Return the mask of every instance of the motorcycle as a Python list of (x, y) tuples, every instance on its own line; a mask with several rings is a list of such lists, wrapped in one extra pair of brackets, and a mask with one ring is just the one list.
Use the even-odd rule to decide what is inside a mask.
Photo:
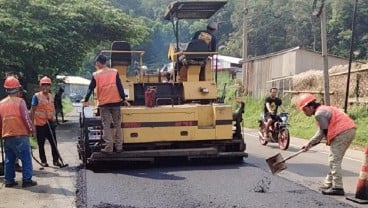
[(268, 136), (270, 136), (268, 138), (264, 137), (263, 133), (266, 126), (266, 122), (268, 122), (264, 119), (264, 115), (262, 115), (260, 120), (259, 121), (259, 140), (262, 145), (267, 145), (269, 141), (270, 142), (274, 143), (278, 143), (280, 149), (283, 150), (287, 150), (289, 146), (290, 142), (290, 136), (288, 128), (287, 129), (288, 123), (288, 113), (282, 112), (278, 114), (277, 113), (275, 121), (269, 126)]

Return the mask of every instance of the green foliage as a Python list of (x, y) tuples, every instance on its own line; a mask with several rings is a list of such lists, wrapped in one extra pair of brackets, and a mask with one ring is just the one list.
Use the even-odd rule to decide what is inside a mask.
[(143, 18), (132, 18), (120, 10), (113, 7), (109, 4), (107, 0), (92, 0), (88, 1), (72, 0), (61, 1), (49, 0), (31, 0), (25, 1), (9, 0), (7, 1), (0, 1), (0, 63), (2, 67), (2, 72), (15, 72), (24, 77), (26, 83), (36, 83), (39, 75), (46, 74), (53, 77), (57, 74), (62, 73), (66, 74), (70, 73), (75, 74), (77, 69), (82, 65), (87, 53), (101, 46), (110, 46), (111, 42), (117, 40), (126, 40), (135, 45), (146, 39), (149, 30)]
[[(301, 112), (296, 109), (295, 106), (291, 106), (285, 102), (287, 106), (285, 106), (288, 111), (289, 115), (289, 130), (292, 137), (307, 139), (311, 138), (316, 132), (318, 127), (314, 117), (307, 117)], [(353, 118), (357, 126), (357, 131), (355, 139), (352, 144), (363, 147), (368, 144), (368, 139), (366, 135), (368, 134), (368, 129), (365, 127), (368, 122), (368, 111), (367, 107), (355, 107), (350, 109), (348, 115)], [(245, 100), (246, 105), (244, 116), (243, 115), (245, 128), (258, 128), (258, 119), (260, 118), (260, 114), (263, 110), (263, 100), (258, 100), (247, 97)]]
[(63, 100), (62, 98), (63, 111), (64, 115), (65, 115), (72, 111), (73, 109), (72, 103), (70, 99), (68, 98), (64, 98)]
[[(311, 138), (316, 132), (318, 127), (314, 117), (307, 117), (304, 113), (299, 111), (296, 106), (291, 103), (289, 97), (282, 97), (283, 104), (289, 115), (289, 130), (292, 137), (307, 139)], [(355, 106), (348, 109), (348, 114), (355, 122), (357, 126), (357, 131), (355, 139), (353, 143), (355, 145), (364, 147), (368, 142), (368, 138), (365, 136), (368, 135), (368, 129), (365, 127), (368, 122), (368, 106)], [(244, 127), (254, 129), (258, 129), (259, 125), (258, 122), (263, 111), (264, 105), (264, 98), (260, 99), (256, 99), (247, 96), (243, 99), (245, 103), (245, 111), (243, 115)], [(230, 104), (235, 108), (237, 104), (235, 103), (236, 96), (237, 82), (229, 79), (228, 72), (218, 72), (218, 96), (222, 97), (223, 87), (227, 82), (225, 103)]]
[(260, 118), (262, 111), (263, 113), (263, 108), (264, 104), (262, 100), (257, 100), (249, 98), (251, 97), (246, 97), (245, 102), (245, 111), (243, 116), (244, 122), (244, 126), (247, 128), (257, 128), (259, 127), (259, 123), (258, 122)]
[[(312, 5), (313, 1), (297, 0), (258, 0), (256, 1), (248, 1), (246, 19), (248, 27), (248, 55), (253, 56), (261, 55), (293, 47), (298, 46), (319, 51), (321, 50), (320, 31), (320, 19), (312, 15)], [(208, 20), (180, 20), (179, 27), (179, 34), (180, 42), (188, 42), (195, 31), (204, 28), (208, 21), (220, 22), (218, 26), (219, 30), (215, 34), (218, 40), (219, 53), (227, 55), (242, 57), (244, 0), (230, 0), (221, 10)], [(173, 1), (167, 0), (153, 0), (149, 1), (139, 0), (110, 0), (119, 8), (123, 8), (129, 15), (138, 16), (144, 16), (156, 23), (149, 22), (153, 29), (149, 39), (139, 46), (147, 51), (145, 58), (149, 64), (159, 63), (163, 63), (167, 61), (166, 55), (168, 43), (175, 41), (171, 23), (162, 18), (166, 10), (168, 4)], [(349, 50), (349, 44), (351, 33), (351, 26), (353, 1), (332, 0), (325, 3), (327, 12), (328, 32), (328, 45), (330, 53), (347, 57)], [(368, 28), (366, 20), (368, 13), (368, 1), (358, 1), (358, 6), (356, 32), (356, 50), (359, 54), (356, 58), (363, 59), (367, 59), (367, 50), (368, 38), (367, 34)]]
[(316, 131), (317, 129), (317, 125), (315, 120), (314, 117), (308, 117), (301, 112), (294, 106), (286, 105), (286, 109), (288, 109), (289, 117), (289, 126), (290, 134), (295, 137), (308, 139), (312, 137)]
[[(92, 0), (88, 1), (74, 0), (6, 0), (0, 0), (0, 63), (2, 67), (0, 71), (0, 77), (4, 77), (6, 73), (11, 72), (23, 75), (24, 83), (37, 83), (38, 77), (46, 74), (53, 77), (57, 74), (83, 75), (88, 78), (95, 67), (91, 65), (92, 59), (100, 48), (110, 48), (111, 42), (118, 40), (125, 40), (130, 42), (134, 50), (145, 50), (144, 60), (151, 69), (169, 61), (167, 57), (167, 50), (169, 43), (175, 42), (172, 23), (163, 19), (167, 6), (173, 0)], [(300, 45), (306, 48), (320, 50), (320, 19), (312, 15), (312, 2), (301, 0), (258, 0), (248, 2), (246, 15), (248, 40), (248, 56), (257, 56)], [(203, 29), (207, 23), (211, 21), (219, 23), (218, 30), (215, 34), (218, 38), (219, 53), (238, 57), (242, 57), (244, 0), (230, 0), (221, 10), (208, 20), (180, 20), (179, 27), (179, 42), (188, 42), (196, 30)], [(353, 5), (353, 1), (330, 0), (326, 2), (329, 53), (347, 57), (349, 50)], [(367, 33), (368, 1), (358, 1), (355, 43), (354, 50), (356, 55), (355, 59), (367, 59), (368, 37)]]
[(368, 135), (368, 129), (365, 127), (368, 122), (368, 110), (367, 106), (354, 106), (349, 109), (348, 110), (348, 115), (352, 118), (353, 118), (358, 128), (357, 129), (356, 137), (353, 143), (363, 146), (368, 144), (368, 139), (366, 135)]
[(30, 141), (31, 150), (32, 149), (37, 149), (38, 147), (38, 145), (36, 137), (29, 137)]

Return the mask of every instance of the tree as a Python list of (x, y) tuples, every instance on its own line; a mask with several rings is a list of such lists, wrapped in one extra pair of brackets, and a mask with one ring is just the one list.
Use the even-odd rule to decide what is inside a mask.
[[(331, 45), (331, 50), (337, 55), (347, 57), (349, 56), (350, 42), (352, 31), (351, 32), (352, 21), (353, 5), (353, 1), (333, 1), (330, 6), (331, 8), (331, 18), (328, 23), (329, 27), (329, 45)], [(354, 47), (356, 54), (356, 59), (367, 59), (368, 57), (367, 51), (368, 43), (368, 37), (367, 33), (368, 29), (368, 1), (358, 1), (356, 22), (355, 29)]]
[(91, 0), (87, 1), (79, 0), (24, 0), (20, 1), (16, 0), (0, 0), (0, 63), (4, 72), (17, 72), (24, 75), (25, 82), (37, 83), (38, 76), (46, 74), (52, 76), (61, 73), (75, 73), (75, 70), (80, 68), (88, 53), (102, 47), (109, 47), (112, 41), (117, 40), (128, 40), (132, 45), (136, 45), (143, 41), (148, 35), (149, 30), (143, 18), (132, 18), (120, 10), (113, 7), (106, 0)]

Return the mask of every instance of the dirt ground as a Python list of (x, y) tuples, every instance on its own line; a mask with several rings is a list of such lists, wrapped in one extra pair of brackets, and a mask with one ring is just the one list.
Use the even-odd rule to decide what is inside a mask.
[[(75, 186), (76, 182), (76, 175), (80, 164), (78, 159), (76, 143), (79, 132), (78, 125), (74, 125), (78, 122), (77, 112), (73, 112), (66, 116), (67, 122), (60, 124), (57, 128), (56, 135), (57, 133), (58, 148), (64, 163), (69, 165), (67, 167), (61, 168), (53, 167), (52, 164), (51, 149), (47, 141), (45, 146), (46, 154), (50, 166), (41, 170), (39, 164), (33, 159), (33, 180), (37, 181), (38, 185), (33, 187), (25, 188), (21, 188), (22, 174), (17, 172), (16, 175), (16, 180), (19, 184), (18, 186), (11, 188), (5, 188), (4, 184), (4, 176), (0, 176), (0, 208), (21, 207), (28, 208), (72, 208), (76, 207), (75, 197), (76, 195), (76, 190)], [(38, 149), (33, 149), (33, 154), (39, 161), (38, 153)]]

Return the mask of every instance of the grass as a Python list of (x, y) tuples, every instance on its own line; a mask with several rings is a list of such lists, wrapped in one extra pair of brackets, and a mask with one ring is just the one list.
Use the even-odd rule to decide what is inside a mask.
[[(304, 115), (304, 113), (298, 111), (295, 106), (289, 105), (291, 104), (286, 104), (285, 106), (289, 114), (289, 129), (291, 136), (299, 138), (308, 139), (314, 135), (318, 128), (314, 117), (308, 117)], [(368, 129), (365, 127), (368, 122), (368, 112), (366, 108), (360, 107), (355, 107), (357, 108), (348, 109), (348, 113), (350, 117), (354, 120), (357, 126), (357, 130), (355, 139), (352, 144), (359, 147), (365, 147), (368, 143), (368, 139), (366, 135), (368, 135)], [(263, 110), (263, 100), (255, 100), (251, 98), (247, 97), (245, 100), (246, 106), (244, 116), (243, 114), (245, 127), (250, 128), (258, 128), (258, 121), (260, 114)]]
[(71, 100), (68, 98), (64, 98), (63, 100), (62, 98), (62, 103), (64, 115), (65, 115), (72, 111), (73, 108)]
[[(304, 115), (304, 113), (299, 111), (295, 105), (290, 104), (290, 99), (286, 98), (282, 98), (283, 104), (285, 108), (289, 114), (289, 129), (291, 136), (304, 139), (310, 139), (314, 135), (318, 128), (314, 117), (308, 117)], [(358, 106), (354, 107), (348, 107), (348, 114), (355, 122), (357, 126), (357, 130), (355, 140), (353, 141), (353, 145), (359, 147), (366, 147), (368, 144), (368, 129), (366, 126), (368, 122), (368, 106)], [(245, 101), (245, 111), (243, 115), (244, 124), (245, 128), (258, 129), (258, 121), (263, 110), (264, 103), (264, 99), (254, 99), (250, 97), (241, 98)], [(229, 80), (227, 72), (220, 72), (218, 75), (218, 87), (219, 95), (220, 97), (223, 90), (224, 83), (228, 83), (226, 90), (226, 97), (225, 102), (234, 106), (234, 102), (237, 88), (236, 86), (238, 81), (234, 80)]]
[(30, 140), (31, 149), (37, 149), (38, 148), (37, 139), (34, 137), (30, 137), (29, 136)]

